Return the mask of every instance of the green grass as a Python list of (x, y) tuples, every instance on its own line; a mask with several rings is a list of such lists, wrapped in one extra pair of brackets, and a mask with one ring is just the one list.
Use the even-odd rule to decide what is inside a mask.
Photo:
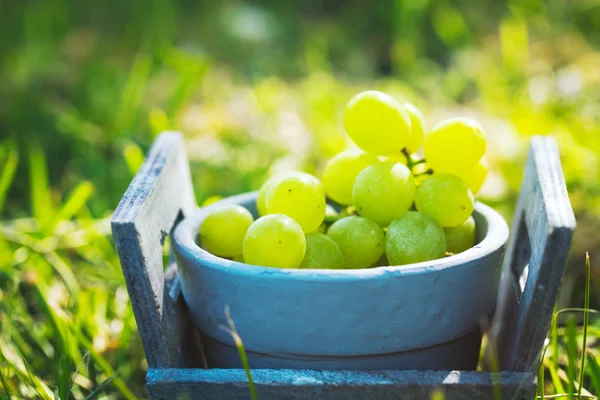
[(579, 223), (557, 310), (582, 306), (590, 311), (557, 312), (540, 372), (540, 396), (581, 397), (600, 394), (599, 319), (591, 310), (600, 308), (597, 264), (583, 270), (588, 250), (593, 261), (600, 257), (600, 126), (595, 111), (600, 104), (597, 71), (600, 41), (597, 2), (479, 1), (411, 2), (388, 0), (375, 8), (365, 2), (352, 7), (269, 1), (263, 6), (241, 2), (102, 1), (45, 0), (0, 2), (0, 310), (0, 398), (144, 398), (145, 359), (110, 232), (109, 218), (154, 138), (165, 129), (179, 129), (186, 135), (197, 201), (253, 190), (273, 171), (290, 167), (317, 173), (325, 159), (349, 145), (341, 129), (341, 113), (347, 100), (360, 89), (377, 88), (413, 102), (424, 111), (429, 127), (446, 114), (470, 114), (481, 121), (491, 138), (487, 157), (493, 173), (480, 198), (510, 219), (520, 185), (528, 138), (533, 134), (553, 134), (559, 141), (568, 188)]

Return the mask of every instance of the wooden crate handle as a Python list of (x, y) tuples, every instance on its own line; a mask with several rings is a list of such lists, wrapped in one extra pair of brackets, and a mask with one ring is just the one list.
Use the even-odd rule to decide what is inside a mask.
[(487, 370), (520, 371), (533, 371), (537, 368), (548, 331), (571, 244), (576, 222), (566, 188), (557, 145), (552, 137), (535, 136), (531, 141), (531, 146), (504, 262), (496, 309), (489, 331), (485, 365)]
[(179, 132), (164, 132), (157, 138), (142, 166), (129, 186), (112, 217), (112, 231), (149, 367), (154, 368), (167, 368), (189, 366), (197, 364), (189, 355), (199, 356), (198, 350), (185, 347), (196, 347), (198, 339), (192, 336), (197, 331), (189, 328), (185, 307), (178, 291), (178, 280), (170, 279), (176, 276), (176, 268), (173, 262), (166, 278), (162, 255), (164, 241), (178, 220), (194, 210), (196, 205), (183, 138)]

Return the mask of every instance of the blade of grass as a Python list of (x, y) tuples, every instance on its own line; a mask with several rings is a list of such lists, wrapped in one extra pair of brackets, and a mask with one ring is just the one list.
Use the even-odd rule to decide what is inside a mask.
[(567, 392), (569, 400), (574, 400), (576, 391), (575, 386), (577, 362), (577, 341), (576, 322), (573, 315), (569, 315), (567, 322), (566, 331), (565, 333), (567, 345), (567, 356), (568, 360), (567, 369)]
[(230, 312), (228, 305), (225, 310), (225, 315), (227, 319), (229, 327), (220, 326), (221, 328), (230, 334), (234, 340), (239, 354), (240, 359), (248, 379), (251, 396), (253, 400), (258, 400), (258, 396), (256, 390), (252, 377), (246, 353), (244, 348), (243, 343), (235, 327), (234, 322), (232, 318)]
[(541, 361), (538, 370), (538, 395), (542, 397), (543, 398), (545, 394), (545, 355), (548, 348), (549, 343), (547, 343), (544, 347), (542, 352)]
[(152, 61), (150, 55), (143, 53), (138, 53), (135, 58), (126, 82), (123, 88), (119, 106), (116, 115), (113, 134), (118, 135), (129, 130), (135, 120), (137, 113), (136, 111), (142, 100), (148, 81), (152, 67)]
[(590, 306), (590, 287), (591, 273), (589, 253), (586, 253), (586, 273), (584, 305), (584, 314), (582, 354), (581, 361), (579, 381), (578, 398), (581, 399), (581, 395), (584, 382), (585, 366), (586, 353), (587, 343), (587, 332), (589, 320), (589, 315), (588, 310)]
[(9, 391), (9, 387), (2, 371), (2, 368), (0, 368), (0, 383), (2, 383), (2, 387), (4, 392), (3, 395), (5, 395), (9, 400), (11, 397), (11, 395)]
[(58, 223), (64, 220), (70, 220), (75, 215), (84, 207), (94, 190), (94, 185), (88, 181), (84, 181), (79, 184), (69, 195), (67, 199), (54, 216), (50, 225), (51, 230), (53, 231)]
[(68, 399), (71, 388), (71, 362), (69, 358), (66, 354), (61, 354), (59, 358), (57, 367), (56, 376), (57, 376), (56, 383), (58, 387), (59, 399)]
[(50, 188), (48, 181), (48, 174), (45, 156), (39, 142), (30, 147), (29, 156), (30, 189), (31, 197), (31, 203), (33, 216), (39, 221), (44, 229), (54, 213), (54, 206), (52, 200)]
[(558, 329), (558, 317), (559, 313), (555, 305), (554, 309), (554, 313), (551, 330), (551, 335), (552, 357), (552, 361), (555, 366), (559, 366), (559, 352)]
[(600, 366), (597, 359), (593, 354), (587, 355), (588, 361), (588, 366), (587, 373), (590, 378), (591, 382), (593, 388), (596, 393), (600, 393)]
[(8, 153), (6, 162), (4, 164), (2, 171), (0, 175), (0, 215), (2, 212), (9, 188), (10, 188), (18, 165), (19, 157), (18, 151), (14, 142), (10, 141), (8, 144)]
[(123, 154), (126, 163), (132, 175), (135, 175), (143, 163), (144, 159), (144, 155), (140, 147), (136, 144), (132, 142), (128, 142), (123, 149)]
[(21, 382), (30, 382), (36, 391), (43, 400), (54, 400), (53, 392), (50, 389), (44, 382), (44, 381), (36, 376), (31, 374), (25, 361), (21, 354), (12, 346), (6, 341), (2, 341), (0, 344), (0, 358), (4, 359), (7, 364), (13, 371)]
[(72, 376), (69, 387), (69, 393), (71, 393), (73, 389), (77, 375), (79, 374), (79, 371), (83, 365), (87, 368), (88, 365), (90, 360), (90, 355), (89, 351), (86, 351), (83, 357), (81, 362), (78, 365), (75, 371)]
[(567, 390), (565, 390), (558, 372), (559, 368), (559, 366), (554, 364), (552, 364), (552, 366), (548, 368), (549, 371), (551, 376), (553, 387), (554, 385), (554, 391), (559, 393), (563, 393)]
[[(110, 376), (115, 376), (112, 382), (113, 384), (119, 391), (123, 397), (129, 400), (136, 400), (137, 398), (133, 392), (129, 389), (122, 379), (118, 377), (113, 369), (103, 356), (95, 350), (92, 343), (84, 336), (82, 332), (77, 330), (74, 333), (77, 337), (85, 349), (90, 352), (92, 358), (98, 366), (102, 369), (104, 373)], [(90, 363), (90, 367), (93, 367), (94, 363)]]
[(93, 390), (90, 394), (85, 397), (85, 400), (91, 400), (97, 398), (97, 396), (109, 386), (117, 376), (116, 374), (111, 376), (105, 380)]

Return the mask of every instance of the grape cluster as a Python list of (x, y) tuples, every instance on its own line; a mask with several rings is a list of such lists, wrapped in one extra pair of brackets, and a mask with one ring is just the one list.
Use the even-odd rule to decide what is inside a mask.
[[(286, 172), (272, 177), (261, 186), (257, 199), (259, 217), (256, 221), (243, 206), (231, 205), (218, 208), (205, 219), (200, 228), (200, 238), (203, 247), (212, 254), (255, 265), (283, 268), (336, 269), (355, 269), (391, 265), (403, 265), (432, 260), (465, 251), (475, 244), (476, 223), (471, 215), (474, 208), (474, 194), (480, 190), (488, 171), (482, 160), (488, 142), (480, 124), (468, 118), (454, 118), (441, 122), (425, 135), (424, 116), (412, 103), (403, 104), (387, 94), (371, 90), (360, 93), (350, 100), (344, 113), (344, 128), (359, 149), (347, 150), (331, 158), (324, 167), (320, 180), (305, 172)], [(422, 146), (424, 158), (418, 154)], [(327, 197), (335, 208), (326, 203)]]

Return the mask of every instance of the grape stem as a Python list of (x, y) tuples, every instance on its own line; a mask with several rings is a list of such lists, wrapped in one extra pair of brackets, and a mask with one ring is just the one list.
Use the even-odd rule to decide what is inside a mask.
[(424, 175), (432, 175), (434, 173), (433, 169), (429, 169), (419, 174), (413, 175), (416, 177), (418, 177)]
[(426, 162), (425, 158), (414, 161), (413, 160), (410, 155), (410, 154), (406, 148), (402, 149), (402, 153), (406, 159), (407, 166), (412, 172), (413, 167), (422, 164)]

